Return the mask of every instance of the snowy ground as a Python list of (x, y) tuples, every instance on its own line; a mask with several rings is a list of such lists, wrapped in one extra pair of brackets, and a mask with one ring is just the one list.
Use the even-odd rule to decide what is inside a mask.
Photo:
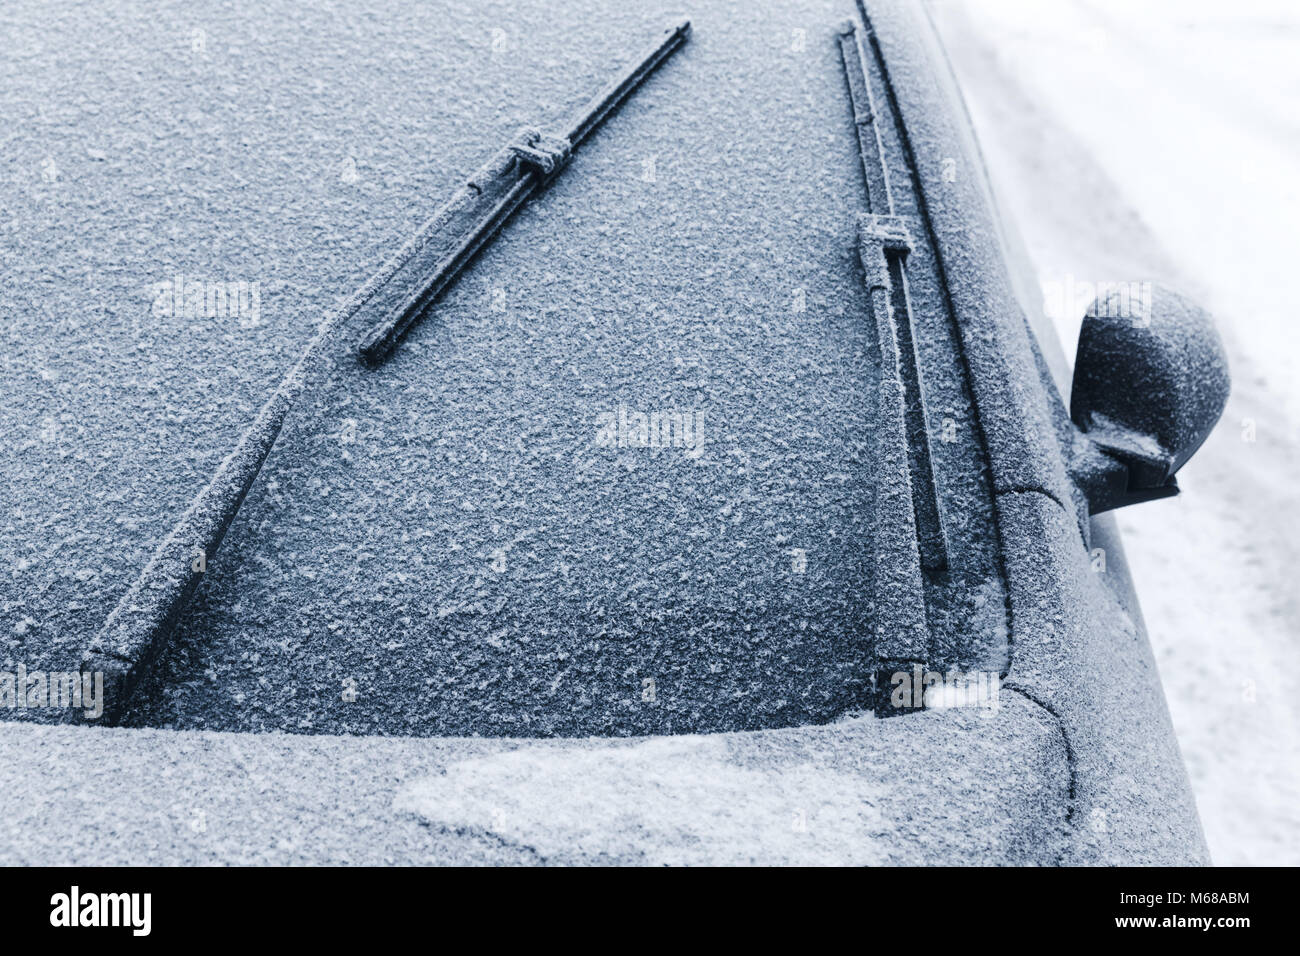
[[(1287, 2), (1174, 0), (935, 0), (933, 12), (954, 62), (1006, 212), (1019, 223), (1045, 289), (1131, 278), (1169, 280), (1196, 294), (1218, 317), (1232, 365), (1234, 393), (1219, 428), (1180, 477), (1184, 496), (1119, 513), (1134, 576), (1214, 860), (1219, 864), (1300, 864), (1300, 604), (1294, 574), (1300, 556), (1293, 485), (1300, 446), (1300, 393), (1292, 303), (1283, 293), (1292, 272), (1300, 210), (1300, 55), (1300, 6)], [(1053, 316), (1069, 356), (1076, 340), (1081, 305)]]

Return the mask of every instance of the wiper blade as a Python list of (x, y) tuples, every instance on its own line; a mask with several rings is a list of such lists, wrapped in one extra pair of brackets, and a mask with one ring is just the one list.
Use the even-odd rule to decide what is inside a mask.
[(663, 62), (686, 42), (690, 31), (689, 21), (682, 21), (666, 31), (570, 119), (563, 134), (548, 134), (526, 127), (460, 187), (435, 216), (448, 229), (456, 230), (448, 247), (425, 280), (410, 292), (388, 318), (374, 326), (361, 342), (360, 353), (371, 363), (381, 362), (391, 352), (406, 331), (449, 286), (478, 251), (491, 240), (512, 214), (563, 169), (575, 148)]

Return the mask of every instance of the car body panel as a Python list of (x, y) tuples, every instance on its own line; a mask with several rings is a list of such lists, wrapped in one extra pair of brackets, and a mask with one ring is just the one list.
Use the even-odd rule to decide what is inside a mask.
[(105, 864), (817, 864), (1052, 864), (1064, 853), (1069, 774), (1060, 735), (1040, 708), (1010, 696), (997, 711), (931, 713), (889, 721), (861, 717), (823, 726), (740, 733), (623, 739), (382, 738), (0, 725), (0, 856), (8, 863), (86, 862)]

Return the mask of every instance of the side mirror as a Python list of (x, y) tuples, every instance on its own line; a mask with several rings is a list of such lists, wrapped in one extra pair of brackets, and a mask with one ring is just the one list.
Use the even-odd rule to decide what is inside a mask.
[(1071, 476), (1087, 497), (1092, 514), (1179, 493), (1174, 475), (1201, 445), (1222, 414), (1231, 385), (1223, 344), (1208, 313), (1180, 294), (1156, 284), (1130, 282), (1099, 296), (1088, 310), (1080, 331), (1071, 397), (1071, 418), (1081, 433), (1070, 463)]

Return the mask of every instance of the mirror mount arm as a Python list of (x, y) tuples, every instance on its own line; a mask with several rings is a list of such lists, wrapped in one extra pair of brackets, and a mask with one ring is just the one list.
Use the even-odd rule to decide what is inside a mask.
[(1173, 475), (1160, 484), (1143, 481), (1141, 476), (1146, 469), (1141, 461), (1126, 461), (1124, 453), (1117, 450), (1104, 448), (1081, 432), (1077, 432), (1068, 464), (1069, 477), (1087, 499), (1089, 515), (1095, 515), (1118, 508), (1177, 495), (1180, 489)]

